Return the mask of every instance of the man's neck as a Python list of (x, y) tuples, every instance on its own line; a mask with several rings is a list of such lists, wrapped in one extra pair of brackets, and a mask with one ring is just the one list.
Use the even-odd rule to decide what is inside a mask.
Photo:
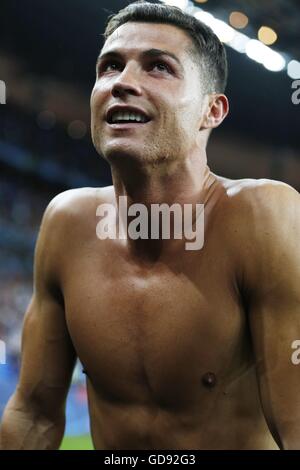
[[(111, 165), (112, 175), (117, 206), (119, 211), (119, 203), (121, 195), (126, 197), (127, 205), (129, 207), (134, 204), (143, 204), (150, 212), (152, 204), (166, 204), (170, 207), (173, 204), (179, 204), (183, 208), (185, 204), (189, 204), (194, 207), (198, 204), (205, 204), (207, 201), (209, 190), (215, 179), (207, 165), (206, 151), (204, 153), (193, 158), (184, 160), (179, 162), (161, 162), (158, 164), (142, 164), (125, 157), (122, 161), (123, 164)], [(178, 246), (178, 240), (133, 240), (128, 237), (128, 248), (139, 256), (144, 257), (156, 258), (161, 255), (163, 251), (172, 251), (174, 246)], [(123, 234), (127, 232), (129, 220), (123, 226), (121, 230)]]

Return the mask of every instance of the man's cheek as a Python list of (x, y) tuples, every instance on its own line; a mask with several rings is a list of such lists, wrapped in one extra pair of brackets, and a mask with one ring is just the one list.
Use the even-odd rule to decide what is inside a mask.
[(95, 84), (92, 90), (90, 99), (90, 103), (91, 107), (93, 106), (95, 102), (95, 98), (97, 93), (97, 89), (98, 89), (96, 85), (97, 84)]
[(91, 107), (99, 106), (104, 100), (107, 95), (107, 91), (108, 91), (103, 85), (98, 82), (96, 82), (92, 90), (90, 99)]

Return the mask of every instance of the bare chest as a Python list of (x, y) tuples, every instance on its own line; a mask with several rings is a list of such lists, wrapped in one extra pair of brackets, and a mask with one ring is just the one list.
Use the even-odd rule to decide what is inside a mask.
[(188, 390), (189, 400), (193, 400), (193, 392), (200, 388), (207, 373), (212, 373), (216, 381), (222, 381), (229, 369), (236, 366), (236, 352), (240, 349), (246, 333), (244, 313), (238, 300), (231, 287), (223, 266), (199, 269), (182, 270), (166, 266), (140, 272), (120, 260), (102, 260), (98, 263), (90, 259), (77, 259), (68, 275), (64, 291), (67, 323), (76, 351), (95, 387), (105, 395), (119, 399), (136, 399), (142, 391), (156, 396), (156, 400), (180, 403)]

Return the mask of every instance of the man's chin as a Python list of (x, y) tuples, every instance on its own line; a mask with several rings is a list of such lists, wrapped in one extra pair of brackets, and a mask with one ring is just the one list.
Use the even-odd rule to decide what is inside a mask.
[(142, 150), (144, 147), (140, 145), (134, 145), (127, 143), (118, 144), (116, 143), (112, 145), (108, 145), (103, 149), (101, 153), (105, 159), (110, 163), (116, 163), (119, 159), (126, 160), (131, 160), (142, 161), (145, 153)]

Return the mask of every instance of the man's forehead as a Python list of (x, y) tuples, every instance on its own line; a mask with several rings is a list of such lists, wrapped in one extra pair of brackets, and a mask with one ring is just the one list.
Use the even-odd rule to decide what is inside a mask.
[(167, 24), (129, 22), (122, 25), (113, 32), (111, 36), (108, 37), (102, 49), (101, 53), (105, 53), (111, 49), (126, 48), (148, 49), (149, 48), (166, 49), (178, 55), (186, 53), (187, 49), (191, 46), (191, 41), (187, 34), (182, 30), (175, 26)]

